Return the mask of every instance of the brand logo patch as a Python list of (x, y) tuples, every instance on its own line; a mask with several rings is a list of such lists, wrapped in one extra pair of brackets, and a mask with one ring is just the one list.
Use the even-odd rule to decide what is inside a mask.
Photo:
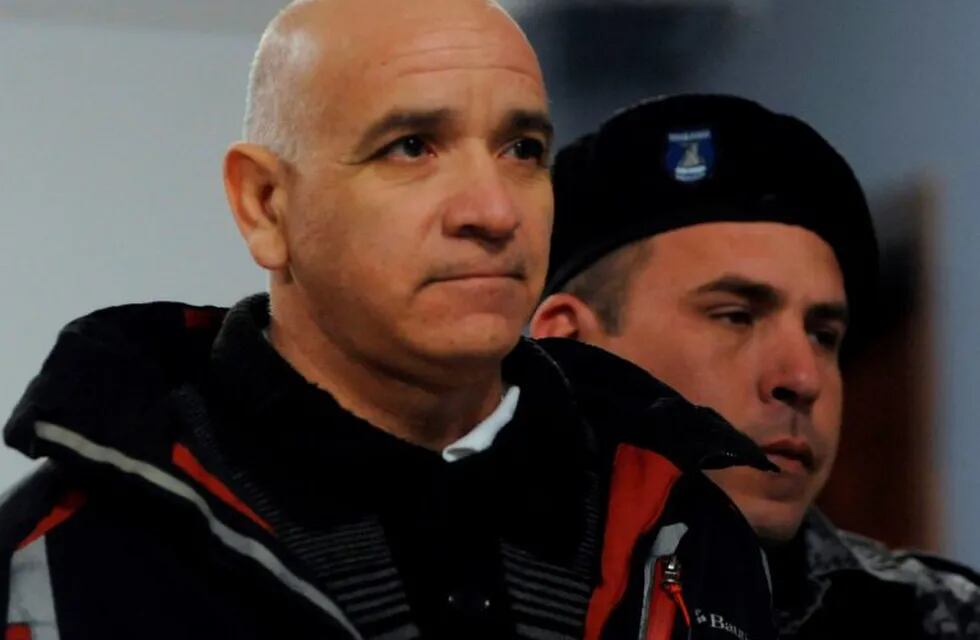
[(701, 626), (707, 626), (713, 629), (722, 631), (731, 635), (738, 640), (750, 640), (750, 636), (742, 629), (729, 622), (720, 614), (705, 612), (700, 609), (695, 609), (694, 624)]
[(714, 164), (715, 159), (714, 146), (711, 131), (706, 129), (691, 131), (668, 133), (668, 146), (666, 162), (668, 170), (672, 172), (675, 179), (681, 182), (695, 182), (704, 179), (709, 173)]

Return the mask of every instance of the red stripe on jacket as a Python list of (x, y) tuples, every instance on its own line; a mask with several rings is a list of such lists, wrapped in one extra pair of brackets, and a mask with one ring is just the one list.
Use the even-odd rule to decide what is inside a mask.
[(86, 495), (78, 490), (73, 490), (66, 493), (56, 504), (48, 515), (41, 519), (32, 532), (16, 547), (19, 551), (45, 535), (64, 522), (77, 512), (86, 501)]
[(188, 448), (176, 442), (173, 447), (172, 458), (175, 465), (181, 469), (217, 498), (255, 523), (270, 533), (274, 533), (273, 527), (252, 510), (223, 483), (216, 477), (205, 469)]
[(11, 624), (7, 626), (4, 638), (6, 640), (32, 640), (33, 637), (31, 627), (26, 624), (18, 623), (16, 624)]
[(670, 492), (681, 472), (674, 464), (659, 454), (629, 445), (620, 445), (616, 452), (610, 489), (609, 506), (601, 562), (601, 581), (591, 599), (586, 622), (585, 640), (598, 640), (611, 614), (627, 590), (632, 555), (640, 537), (651, 530), (662, 515)]

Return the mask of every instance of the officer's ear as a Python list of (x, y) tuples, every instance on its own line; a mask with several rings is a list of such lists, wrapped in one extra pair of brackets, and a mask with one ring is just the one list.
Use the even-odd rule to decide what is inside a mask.
[(558, 337), (575, 339), (591, 343), (597, 343), (605, 333), (602, 325), (592, 308), (576, 296), (566, 293), (557, 293), (549, 296), (539, 305), (532, 318), (529, 327), (531, 336), (535, 338)]
[(278, 271), (288, 268), (288, 254), (284, 220), (288, 191), (289, 167), (271, 151), (262, 146), (248, 143), (237, 143), (230, 148), (225, 156), (223, 176), (227, 198), (236, 223), (256, 263), (269, 271)]

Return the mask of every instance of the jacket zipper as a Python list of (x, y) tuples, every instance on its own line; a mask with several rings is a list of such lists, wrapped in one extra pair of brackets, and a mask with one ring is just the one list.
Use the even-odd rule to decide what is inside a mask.
[(644, 640), (670, 640), (674, 627), (678, 612), (680, 612), (686, 626), (689, 637), (691, 630), (691, 618), (684, 599), (680, 580), (681, 572), (681, 566), (676, 554), (657, 558), (654, 567), (653, 593), (650, 599), (648, 623)]

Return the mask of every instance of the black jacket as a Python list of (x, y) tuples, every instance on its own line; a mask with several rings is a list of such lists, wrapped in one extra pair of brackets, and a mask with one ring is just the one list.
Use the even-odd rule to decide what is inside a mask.
[[(264, 391), (265, 381), (297, 375), (259, 337), (267, 302), (258, 296), (226, 311), (160, 302), (103, 310), (70, 324), (15, 410), (4, 432), (9, 444), (47, 463), (6, 496), (0, 510), (1, 543), (7, 638), (397, 638), (428, 637), (622, 638), (687, 637), (713, 638), (774, 638), (766, 572), (757, 543), (745, 520), (699, 469), (734, 464), (768, 465), (760, 451), (711, 412), (694, 407), (635, 367), (596, 349), (566, 341), (522, 342), (504, 364), (504, 377), (522, 387), (521, 409), (490, 450), (460, 468), (459, 483), (472, 476), (486, 507), (464, 512), (468, 528), (456, 529), (458, 510), (450, 500), (437, 524), (479, 538), (478, 552), (420, 544), (412, 562), (415, 541), (423, 541), (409, 509), (396, 527), (386, 506), (357, 511), (367, 488), (412, 485), (382, 465), (372, 476), (335, 454), (314, 469), (264, 464), (295, 482), (283, 491), (263, 481), (263, 465), (290, 436), (277, 427), (251, 443), (236, 438), (265, 423), (263, 409), (308, 395), (325, 408), (328, 395), (295, 381)], [(471, 600), (472, 591), (448, 592), (444, 612), (432, 598), (458, 561), (487, 579), (494, 606)], [(241, 375), (217, 365), (237, 331), (260, 356), (258, 371), (243, 366)], [(336, 406), (313, 411), (335, 435), (357, 420)], [(309, 483), (338, 468), (347, 481), (309, 491)], [(435, 491), (445, 490), (441, 466), (424, 460), (417, 469), (434, 469)], [(317, 428), (292, 425), (299, 443)], [(234, 411), (237, 401), (251, 408), (246, 416)]]

